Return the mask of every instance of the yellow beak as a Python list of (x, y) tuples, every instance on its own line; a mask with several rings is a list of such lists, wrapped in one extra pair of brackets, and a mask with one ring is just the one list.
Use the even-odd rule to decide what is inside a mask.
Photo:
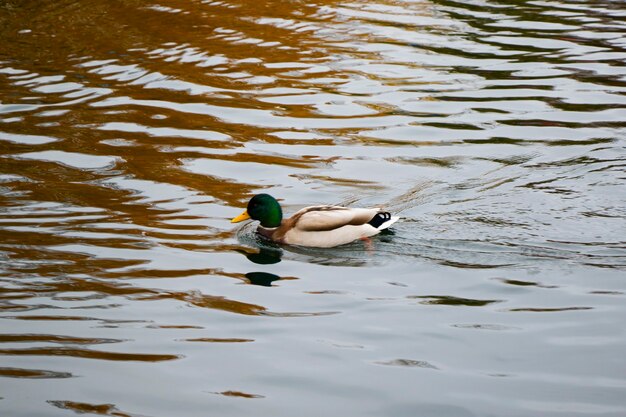
[(246, 210), (244, 210), (244, 212), (238, 216), (232, 219), (231, 218), (231, 223), (237, 223), (246, 220), (250, 219), (250, 217)]

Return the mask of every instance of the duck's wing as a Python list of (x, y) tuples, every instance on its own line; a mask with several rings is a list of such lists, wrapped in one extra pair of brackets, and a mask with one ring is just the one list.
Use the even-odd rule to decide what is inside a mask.
[(337, 229), (347, 225), (357, 226), (367, 224), (381, 210), (377, 208), (350, 208), (335, 206), (315, 206), (305, 208), (297, 212), (289, 219), (292, 227), (299, 230), (306, 231), (327, 231)]

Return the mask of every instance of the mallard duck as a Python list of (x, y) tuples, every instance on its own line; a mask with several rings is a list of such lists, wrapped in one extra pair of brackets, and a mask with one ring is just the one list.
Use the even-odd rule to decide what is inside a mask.
[(300, 210), (288, 219), (283, 220), (283, 216), (281, 207), (277, 200), (268, 194), (260, 194), (251, 198), (244, 212), (230, 221), (236, 223), (249, 219), (258, 220), (260, 224), (257, 229), (258, 233), (272, 241), (285, 244), (312, 247), (329, 248), (349, 243), (358, 239), (364, 239), (377, 234), (382, 230), (387, 229), (400, 218), (378, 208), (351, 208), (327, 205), (306, 207)]

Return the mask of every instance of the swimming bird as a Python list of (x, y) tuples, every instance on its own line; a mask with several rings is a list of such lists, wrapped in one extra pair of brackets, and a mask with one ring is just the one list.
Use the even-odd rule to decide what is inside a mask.
[(258, 194), (251, 198), (244, 212), (230, 221), (236, 223), (249, 219), (261, 221), (256, 231), (266, 238), (277, 243), (310, 247), (329, 248), (349, 243), (358, 239), (364, 239), (377, 234), (382, 230), (387, 229), (400, 218), (378, 208), (351, 208), (328, 205), (312, 206), (301, 209), (288, 219), (283, 219), (282, 208), (275, 198), (267, 194)]

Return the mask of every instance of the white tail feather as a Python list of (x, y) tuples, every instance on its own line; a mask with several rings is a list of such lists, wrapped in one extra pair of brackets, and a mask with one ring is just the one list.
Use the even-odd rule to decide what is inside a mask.
[(393, 224), (401, 218), (397, 216), (391, 216), (391, 218), (385, 222), (380, 225), (377, 229), (380, 230), (384, 230), (388, 228)]

